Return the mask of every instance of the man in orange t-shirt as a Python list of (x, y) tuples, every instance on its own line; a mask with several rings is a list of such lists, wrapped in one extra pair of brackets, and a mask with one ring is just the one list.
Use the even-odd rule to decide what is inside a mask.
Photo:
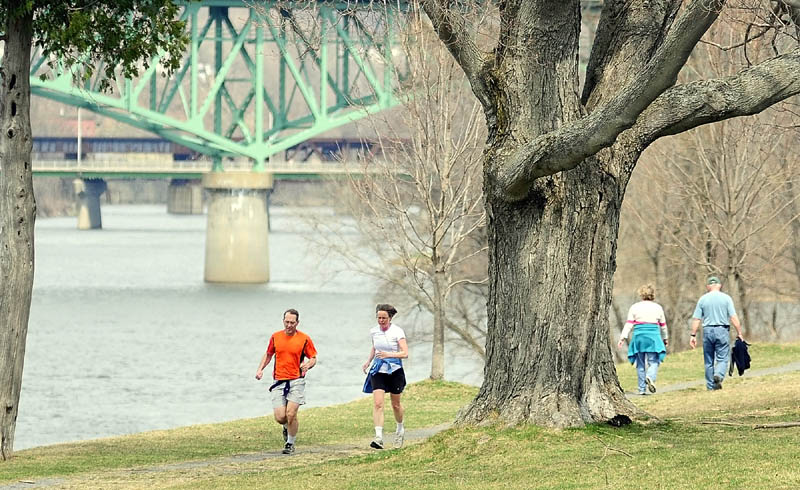
[(293, 454), (295, 450), (295, 440), (298, 430), (297, 414), (300, 405), (305, 404), (305, 375), (316, 363), (317, 350), (309, 336), (297, 330), (299, 322), (299, 312), (294, 309), (288, 309), (283, 316), (284, 329), (275, 333), (271, 336), (267, 350), (262, 358), (255, 376), (258, 381), (262, 378), (264, 369), (275, 355), (273, 375), (274, 383), (270, 386), (275, 420), (283, 426), (283, 435), (285, 442), (283, 454)]

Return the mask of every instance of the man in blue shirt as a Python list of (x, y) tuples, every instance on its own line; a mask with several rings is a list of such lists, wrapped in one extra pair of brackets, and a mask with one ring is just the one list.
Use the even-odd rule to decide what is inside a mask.
[(722, 382), (728, 369), (730, 353), (730, 325), (734, 326), (738, 333), (738, 338), (743, 340), (741, 326), (734, 308), (733, 302), (730, 296), (720, 291), (722, 282), (716, 277), (712, 276), (708, 278), (706, 287), (708, 292), (699, 299), (692, 318), (690, 346), (694, 349), (696, 345), (696, 335), (702, 321), (703, 329), (703, 347), (706, 385), (708, 390), (722, 389)]

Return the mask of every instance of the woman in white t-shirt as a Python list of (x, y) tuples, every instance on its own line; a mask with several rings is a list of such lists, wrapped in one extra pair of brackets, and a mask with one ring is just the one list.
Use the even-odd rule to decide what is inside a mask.
[(404, 331), (398, 326), (390, 323), (397, 311), (391, 304), (380, 304), (375, 308), (378, 325), (369, 330), (372, 342), (368, 360), (363, 364), (362, 369), (367, 375), (364, 387), (364, 392), (373, 394), (373, 418), (375, 429), (375, 437), (369, 446), (376, 449), (383, 449), (384, 398), (386, 391), (390, 393), (391, 404), (397, 425), (394, 442), (394, 447), (402, 447), (404, 436), (404, 429), (403, 420), (404, 410), (400, 399), (406, 383), (402, 360), (408, 357), (408, 349)]

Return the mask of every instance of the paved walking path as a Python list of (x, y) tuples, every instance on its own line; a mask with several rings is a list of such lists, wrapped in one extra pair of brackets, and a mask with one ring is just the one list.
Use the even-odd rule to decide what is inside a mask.
[[(324, 456), (328, 459), (333, 458), (342, 458), (356, 455), (373, 453), (377, 450), (369, 448), (370, 438), (365, 438), (364, 443), (359, 445), (353, 444), (310, 446), (303, 446), (301, 442), (297, 447), (297, 452), (291, 456), (286, 456), (281, 453), (282, 446), (254, 453), (248, 453), (202, 460), (173, 463), (130, 469), (110, 470), (118, 474), (128, 473), (137, 475), (162, 473), (171, 471), (196, 470), (218, 467), (229, 467), (230, 469), (221, 473), (240, 473), (235, 465), (280, 459), (292, 461), (297, 458), (312, 455)], [(0, 490), (16, 490), (55, 487), (69, 484), (69, 479), (59, 478), (48, 478), (32, 481), (25, 480), (0, 486)], [(452, 423), (445, 423), (436, 426), (406, 430), (404, 444), (406, 446), (421, 442), (440, 432), (449, 428)], [(392, 448), (390, 444), (386, 448)]]
[[(800, 361), (780, 366), (745, 371), (743, 377), (749, 378), (768, 375), (786, 373), (796, 371), (800, 371)], [(695, 380), (657, 387), (657, 394), (683, 390), (699, 386), (705, 386), (705, 378), (699, 380)], [(636, 398), (643, 395), (634, 392), (630, 392), (625, 395), (631, 398)], [(735, 372), (731, 378), (739, 378), (738, 373)], [(648, 394), (647, 396), (652, 396)]]
[[(360, 445), (351, 444), (339, 445), (307, 446), (299, 445), (296, 454), (292, 456), (282, 455), (279, 448), (257, 452), (204, 460), (166, 464), (140, 468), (114, 470), (119, 474), (127, 473), (131, 475), (152, 474), (174, 471), (229, 467), (220, 472), (238, 473), (242, 471), (235, 465), (273, 460), (277, 461), (281, 458), (294, 458), (312, 455), (322, 456), (326, 459), (341, 458), (362, 454), (366, 454), (376, 451), (368, 448), (368, 440)], [(0, 486), (0, 490), (16, 490), (51, 487), (70, 485), (70, 480), (50, 478), (33, 481), (22, 481)], [(441, 431), (448, 429), (452, 424), (447, 423), (427, 428), (407, 430), (405, 440), (407, 445), (421, 442)], [(768, 375), (800, 371), (800, 361), (780, 366), (747, 371), (743, 377), (749, 378)], [(658, 387), (656, 395), (705, 385), (705, 380), (701, 379)], [(633, 398), (641, 396), (635, 393), (627, 393), (626, 395)]]

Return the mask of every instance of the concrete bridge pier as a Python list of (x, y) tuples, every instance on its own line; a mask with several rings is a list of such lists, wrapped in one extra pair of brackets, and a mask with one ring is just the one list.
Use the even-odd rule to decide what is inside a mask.
[(78, 178), (72, 181), (77, 200), (77, 211), (78, 223), (77, 227), (79, 230), (98, 229), (102, 228), (102, 223), (100, 201), (100, 197), (107, 188), (107, 183), (102, 179), (97, 178), (83, 179)]
[(200, 180), (188, 179), (171, 179), (168, 189), (167, 212), (173, 214), (203, 214), (203, 187)]
[(268, 214), (267, 199), (273, 185), (272, 173), (264, 172), (211, 172), (203, 176), (203, 186), (208, 192), (208, 202), (204, 278), (206, 282), (235, 283), (263, 283), (269, 281)]

